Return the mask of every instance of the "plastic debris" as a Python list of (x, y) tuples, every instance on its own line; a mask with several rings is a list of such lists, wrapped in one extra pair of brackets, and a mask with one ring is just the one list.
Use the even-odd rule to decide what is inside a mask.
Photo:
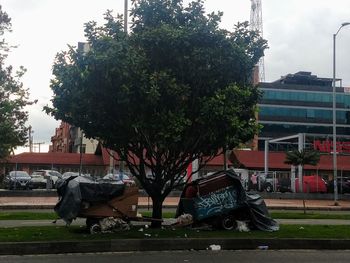
[(264, 250), (268, 250), (269, 247), (266, 245), (262, 245), (257, 247), (259, 248), (257, 249)]
[(147, 237), (151, 237), (151, 234), (144, 233), (146, 234), (143, 234)]
[(209, 249), (213, 251), (217, 251), (221, 250), (221, 246), (219, 245), (218, 245), (212, 244), (214, 245), (211, 245), (210, 244)]
[(301, 226), (299, 229), (302, 230), (305, 228)]
[(249, 232), (250, 230), (248, 226), (247, 222), (243, 221), (236, 221), (237, 225), (237, 230), (240, 232)]
[(128, 223), (127, 223), (123, 220), (119, 218), (107, 217), (109, 218), (105, 218), (99, 221), (100, 229), (101, 227), (101, 232), (104, 233), (120, 231), (130, 230), (130, 227)]
[(182, 215), (178, 217), (177, 216), (177, 220), (176, 225), (185, 226), (189, 225), (193, 223), (193, 216), (190, 214), (184, 214)]
[(145, 230), (142, 228), (141, 228), (137, 231), (142, 232)]

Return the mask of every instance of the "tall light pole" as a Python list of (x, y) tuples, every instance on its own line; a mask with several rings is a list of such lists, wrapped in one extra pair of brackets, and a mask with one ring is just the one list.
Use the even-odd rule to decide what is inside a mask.
[(338, 206), (338, 198), (337, 177), (337, 151), (336, 147), (337, 143), (336, 136), (336, 37), (340, 30), (344, 27), (350, 25), (350, 22), (344, 22), (346, 23), (342, 23), (338, 30), (334, 35), (333, 33), (333, 87), (332, 91), (333, 99), (332, 97), (333, 104), (332, 108), (333, 114), (333, 125), (332, 123), (333, 131), (333, 148), (332, 146), (333, 154), (333, 168), (334, 190), (334, 204)]
[(124, 0), (124, 32), (127, 33), (128, 29), (128, 0)]

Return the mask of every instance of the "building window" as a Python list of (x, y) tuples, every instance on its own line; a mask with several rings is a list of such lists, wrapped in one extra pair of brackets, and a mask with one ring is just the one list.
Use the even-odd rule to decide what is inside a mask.
[(312, 109), (307, 109), (307, 118), (315, 118), (315, 111)]

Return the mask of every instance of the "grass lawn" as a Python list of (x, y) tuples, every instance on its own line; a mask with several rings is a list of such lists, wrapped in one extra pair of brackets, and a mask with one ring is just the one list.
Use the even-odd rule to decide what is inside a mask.
[[(308, 211), (305, 215), (302, 211), (298, 212), (285, 212), (272, 211), (270, 214), (272, 218), (277, 219), (337, 219), (350, 220), (350, 214), (339, 214), (330, 212), (328, 213), (322, 213), (312, 212)], [(18, 212), (16, 211), (12, 212), (6, 211), (8, 212), (0, 212), (0, 220), (52, 220), (57, 219), (57, 214), (53, 212), (28, 212), (30, 211)], [(164, 218), (174, 218), (176, 212), (164, 212), (163, 215)], [(146, 211), (141, 213), (143, 214), (141, 215), (151, 217), (151, 211)]]
[(15, 212), (9, 211), (11, 212), (8, 211), (4, 212), (0, 212), (0, 220), (53, 220), (58, 218), (57, 214), (53, 212), (32, 212), (28, 211), (22, 212), (13, 211)]
[(244, 233), (233, 231), (214, 231), (196, 230), (187, 228), (165, 229), (145, 229), (141, 232), (139, 227), (135, 227), (128, 231), (124, 231), (115, 233), (90, 235), (85, 227), (71, 226), (72, 227), (56, 226), (34, 227), (0, 228), (0, 242), (20, 242), (43, 241), (96, 240), (100, 240), (121, 239), (125, 238), (130, 239), (165, 238), (245, 238), (249, 239), (254, 238), (316, 238), (339, 239), (350, 239), (350, 229), (348, 226), (306, 225), (280, 225), (280, 231), (274, 232), (253, 231)]
[[(103, 240), (127, 238), (197, 238), (205, 237), (210, 238), (309, 238), (350, 239), (350, 227), (338, 225), (280, 225), (280, 231), (272, 232), (253, 231), (246, 233), (242, 233), (234, 231), (214, 231), (196, 230), (188, 228), (164, 229), (143, 229), (143, 232), (139, 231), (140, 227), (134, 227), (129, 231), (105, 234), (90, 235), (86, 227), (72, 226), (68, 227), (60, 226), (48, 226), (16, 227), (0, 228), (0, 242), (20, 242), (43, 241), (74, 240)], [(325, 213), (309, 212), (305, 214), (301, 212), (281, 212), (273, 211), (271, 214), (272, 218), (287, 219), (350, 219), (350, 214)], [(58, 218), (54, 212), (13, 212), (0, 212), (0, 220), (23, 220), (27, 219), (36, 220), (52, 220)], [(173, 218), (175, 213), (173, 212), (163, 212), (164, 218)], [(145, 216), (151, 216), (151, 211), (141, 213)]]

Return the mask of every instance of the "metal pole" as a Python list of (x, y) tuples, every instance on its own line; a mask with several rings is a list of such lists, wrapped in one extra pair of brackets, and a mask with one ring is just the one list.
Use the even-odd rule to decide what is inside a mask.
[(265, 146), (264, 144), (265, 149), (264, 154), (264, 173), (267, 175), (269, 168), (268, 169), (269, 159), (268, 161), (269, 157), (268, 159), (269, 155), (269, 140), (265, 140)]
[(128, 0), (125, 0), (124, 3), (124, 32), (127, 33), (128, 31), (128, 26), (127, 28), (128, 22)]
[[(303, 167), (302, 165), (298, 165), (298, 176), (299, 192), (302, 193), (303, 193)], [(304, 145), (303, 138), (304, 138), (302, 133), (299, 133), (298, 136), (298, 151), (300, 152), (304, 150)]]
[(333, 125), (332, 123), (333, 131), (333, 143), (332, 147), (333, 153), (333, 169), (334, 191), (334, 205), (338, 205), (338, 198), (337, 177), (337, 147), (336, 134), (336, 37), (340, 30), (345, 26), (346, 26), (350, 25), (350, 22), (344, 22), (346, 23), (342, 23), (338, 30), (334, 35), (333, 33), (333, 86), (332, 93), (333, 97), (332, 99), (333, 103), (332, 107), (333, 117)]
[(111, 150), (110, 155), (110, 163), (109, 172), (113, 174), (114, 174), (114, 152), (115, 151)]
[(332, 125), (333, 131), (333, 143), (332, 147), (333, 153), (333, 171), (334, 191), (334, 205), (338, 205), (338, 199), (337, 178), (337, 162), (336, 135), (336, 36), (337, 34), (333, 34), (333, 83), (332, 96), (333, 106), (332, 104), (333, 121)]
[(83, 152), (82, 153), (83, 146), (82, 148), (83, 144), (83, 133), (81, 129), (80, 130), (81, 134), (80, 135), (80, 159), (79, 172), (79, 176), (83, 175), (82, 174), (82, 158)]
[(228, 167), (227, 166), (227, 149), (225, 145), (224, 148), (223, 153), (224, 161), (223, 159), (224, 163), (224, 171), (226, 171)]

